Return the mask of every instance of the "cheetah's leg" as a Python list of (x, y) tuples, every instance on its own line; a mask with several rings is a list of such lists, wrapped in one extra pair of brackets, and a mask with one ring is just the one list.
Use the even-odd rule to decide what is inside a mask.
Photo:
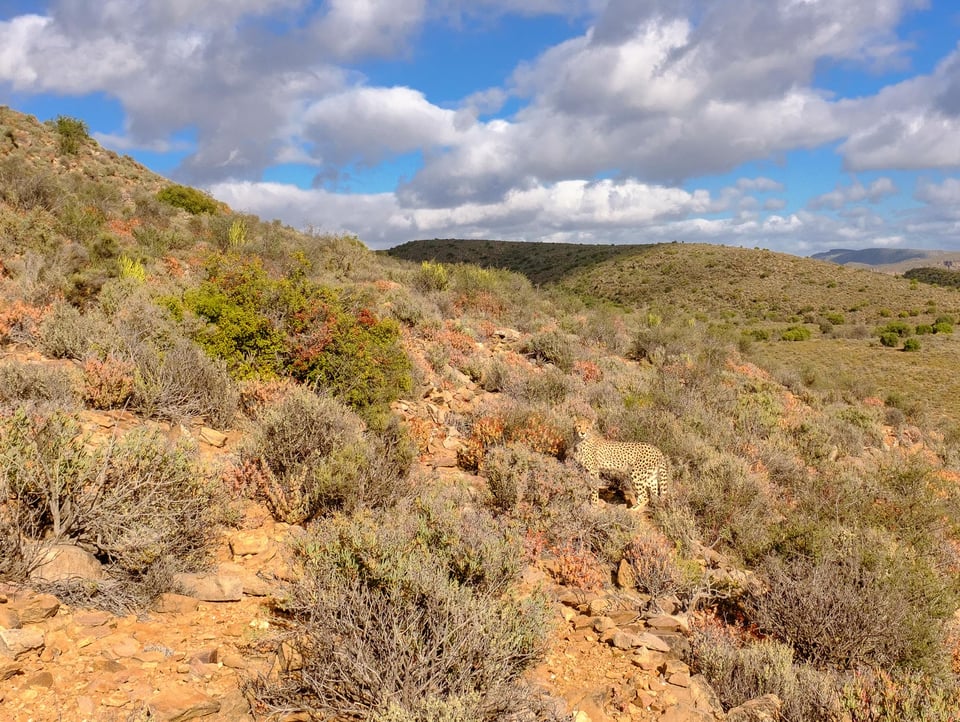
[(635, 497), (635, 503), (632, 509), (640, 509), (647, 506), (650, 496), (650, 483), (651, 485), (650, 471), (644, 472), (638, 470), (632, 474), (631, 480)]
[(590, 472), (589, 476), (591, 480), (591, 484), (590, 488), (591, 496), (590, 502), (592, 506), (599, 506), (600, 502), (599, 491), (601, 482), (600, 479), (599, 474), (595, 475)]

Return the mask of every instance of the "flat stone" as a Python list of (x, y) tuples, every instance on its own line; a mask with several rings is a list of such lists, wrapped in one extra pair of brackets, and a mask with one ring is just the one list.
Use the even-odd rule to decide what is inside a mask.
[(665, 710), (663, 714), (659, 717), (659, 722), (714, 722), (715, 718), (712, 714), (695, 708), (687, 704), (680, 703)]
[(616, 649), (626, 650), (642, 646), (642, 643), (639, 636), (631, 633), (620, 630), (613, 634), (609, 641)]
[(780, 719), (781, 700), (776, 695), (769, 694), (750, 700), (739, 706), (728, 711), (727, 722), (775, 722)]
[(101, 627), (116, 618), (108, 612), (104, 611), (90, 611), (76, 614), (73, 618), (73, 622), (81, 627), (94, 628)]
[(185, 686), (179, 685), (162, 690), (147, 703), (153, 718), (165, 722), (183, 722), (217, 713), (220, 709), (220, 703), (206, 694)]
[(641, 646), (654, 651), (665, 652), (669, 652), (671, 648), (662, 638), (650, 633), (643, 633), (637, 637), (638, 643), (634, 646)]
[(54, 685), (54, 679), (52, 674), (48, 671), (42, 671), (28, 677), (25, 681), (27, 687), (52, 688)]
[(215, 573), (211, 574), (193, 573), (181, 573), (174, 576), (174, 581), (183, 587), (187, 595), (203, 601), (216, 602), (225, 602), (240, 601), (243, 596), (243, 582), (238, 576)]
[(43, 648), (45, 639), (42, 630), (32, 629), (0, 629), (0, 653), (9, 658), (18, 659), (30, 653)]
[(67, 544), (57, 544), (45, 551), (38, 565), (30, 575), (31, 580), (45, 582), (54, 582), (72, 579), (82, 579), (94, 581), (99, 581), (106, 578), (106, 574), (101, 563), (90, 553), (76, 546)]
[(653, 629), (665, 631), (674, 631), (686, 633), (689, 632), (689, 624), (687, 620), (681, 617), (663, 614), (652, 617), (646, 620), (646, 624)]
[(12, 598), (9, 603), (9, 608), (17, 612), (22, 625), (36, 624), (46, 619), (56, 615), (60, 607), (60, 602), (55, 596), (48, 594), (37, 594), (29, 593)]
[(685, 672), (675, 672), (669, 676), (667, 681), (674, 686), (685, 688), (689, 687), (690, 683), (690, 675)]
[(0, 627), (8, 629), (16, 629), (22, 626), (19, 614), (14, 610), (5, 605), (0, 606)]
[(199, 605), (199, 600), (193, 597), (179, 594), (163, 593), (158, 596), (154, 603), (153, 608), (155, 612), (162, 613), (182, 614), (195, 611)]
[(6, 662), (0, 661), (0, 681), (4, 681), (24, 672), (21, 665), (14, 662)]
[(230, 536), (229, 542), (232, 553), (237, 556), (256, 555), (263, 554), (269, 550), (271, 546), (271, 542), (270, 538), (262, 533), (254, 531), (238, 531)]
[(198, 434), (199, 438), (202, 442), (220, 449), (225, 446), (227, 441), (227, 436), (221, 432), (205, 426), (202, 426)]

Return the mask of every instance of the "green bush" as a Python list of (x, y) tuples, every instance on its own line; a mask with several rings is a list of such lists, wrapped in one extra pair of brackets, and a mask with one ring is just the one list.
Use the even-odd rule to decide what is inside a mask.
[(811, 339), (811, 331), (807, 328), (803, 326), (792, 326), (780, 332), (780, 339), (786, 341), (805, 341)]
[(834, 325), (843, 325), (845, 322), (845, 318), (843, 314), (838, 312), (827, 312), (823, 316), (826, 321)]
[(429, 261), (423, 261), (420, 266), (414, 278), (413, 285), (422, 292), (443, 291), (449, 287), (450, 283), (450, 278), (447, 269), (443, 264)]
[(893, 348), (898, 347), (900, 340), (899, 334), (891, 332), (880, 333), (880, 342), (882, 346)]
[(207, 278), (200, 286), (184, 293), (184, 305), (208, 323), (194, 337), (212, 355), (225, 360), (236, 378), (288, 376), (334, 394), (359, 410), (389, 402), (412, 389), (411, 364), (399, 344), (400, 330), (394, 319), (379, 319), (368, 309), (352, 310), (336, 290), (316, 285), (305, 278), (303, 267), (281, 280), (272, 279), (259, 260), (245, 260), (233, 255), (212, 256), (207, 267)]
[(82, 120), (62, 115), (60, 115), (50, 123), (58, 135), (58, 146), (61, 153), (71, 155), (76, 154), (79, 150), (82, 143), (89, 139), (88, 125)]
[(933, 329), (932, 325), (928, 324), (918, 324), (915, 329), (916, 335), (927, 335), (933, 333)]
[(287, 349), (281, 321), (276, 318), (276, 311), (283, 313), (281, 294), (283, 285), (271, 281), (259, 260), (242, 261), (228, 257), (214, 257), (207, 269), (208, 278), (198, 287), (185, 291), (183, 305), (209, 323), (195, 335), (196, 340), (210, 355), (224, 360), (233, 376), (239, 379), (255, 377), (271, 378), (281, 374), (285, 365)]
[(932, 329), (933, 333), (938, 334), (953, 334), (953, 324), (947, 321), (943, 320), (939, 320), (933, 324)]
[[(283, 624), (295, 631), (288, 641), (302, 661), (302, 669), (281, 670), (278, 677), (261, 677), (249, 684), (249, 691), (269, 709), (309, 708), (326, 716), (389, 720), (449, 719), (491, 722), (519, 714), (538, 716), (542, 702), (523, 684), (522, 673), (540, 659), (548, 629), (548, 613), (543, 599), (511, 595), (519, 571), (520, 545), (484, 514), (458, 513), (459, 502), (426, 497), (384, 512), (336, 518), (316, 528), (298, 545), (299, 574), (277, 607)], [(428, 710), (455, 713), (455, 717), (420, 717)]]
[(217, 212), (220, 206), (216, 200), (201, 191), (191, 187), (175, 184), (161, 189), (157, 194), (157, 199), (174, 207), (182, 209), (193, 215), (197, 215), (207, 213), (212, 214)]
[(903, 350), (909, 352), (915, 352), (921, 350), (921, 344), (918, 338), (911, 337), (904, 341)]
[(880, 334), (893, 333), (900, 337), (906, 337), (911, 333), (912, 329), (910, 325), (905, 322), (900, 321), (889, 323), (879, 329), (878, 333)]

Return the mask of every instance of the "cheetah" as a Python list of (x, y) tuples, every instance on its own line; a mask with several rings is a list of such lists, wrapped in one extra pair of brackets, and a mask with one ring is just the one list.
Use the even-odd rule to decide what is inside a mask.
[(592, 423), (579, 419), (576, 423), (577, 441), (573, 457), (590, 475), (594, 482), (591, 488), (591, 502), (595, 505), (599, 503), (600, 474), (614, 472), (629, 473), (635, 502), (632, 509), (644, 508), (652, 496), (658, 497), (665, 492), (670, 480), (667, 458), (657, 447), (645, 443), (613, 441), (607, 440), (595, 432)]

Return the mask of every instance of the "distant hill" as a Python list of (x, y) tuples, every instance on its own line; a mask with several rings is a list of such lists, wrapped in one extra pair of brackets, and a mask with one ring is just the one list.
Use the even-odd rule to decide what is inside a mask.
[(811, 255), (812, 258), (837, 264), (864, 267), (883, 272), (901, 274), (910, 269), (922, 267), (951, 266), (960, 267), (960, 252), (952, 251), (895, 248), (870, 248), (857, 250), (843, 249), (835, 249)]
[(534, 283), (555, 284), (590, 298), (606, 300), (627, 307), (654, 307), (666, 312), (680, 311), (727, 321), (737, 318), (747, 322), (768, 321), (787, 323), (806, 316), (828, 313), (842, 314), (848, 323), (877, 324), (890, 314), (943, 310), (960, 311), (960, 301), (953, 292), (929, 287), (913, 288), (908, 280), (855, 267), (840, 267), (826, 261), (763, 250), (708, 244), (675, 243), (619, 246), (438, 239), (406, 243), (386, 253), (412, 261), (464, 262), (525, 273)]

